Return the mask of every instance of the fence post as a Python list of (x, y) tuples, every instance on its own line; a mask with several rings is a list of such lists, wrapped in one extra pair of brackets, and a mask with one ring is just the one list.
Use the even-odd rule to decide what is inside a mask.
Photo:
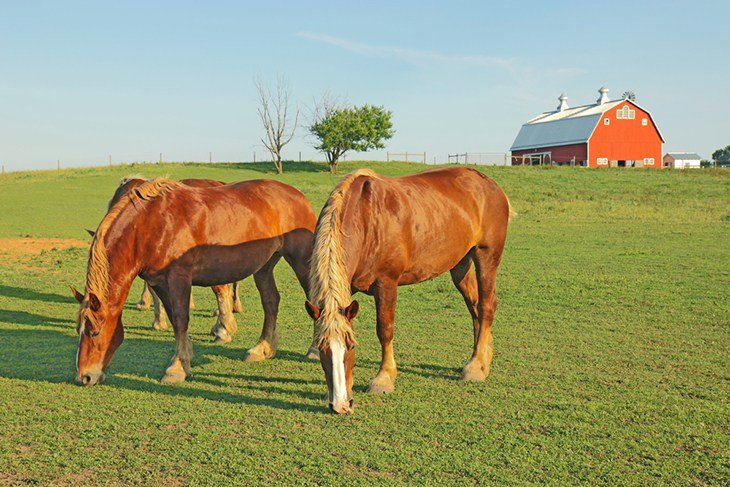
[(109, 167), (113, 166), (112, 165), (112, 157), (113, 156), (109, 155)]
[(386, 162), (389, 162), (389, 152), (386, 152)]
[(4, 176), (5, 172), (5, 164), (2, 164), (2, 173)]
[(254, 150), (253, 155), (253, 163), (256, 163), (256, 154)]
[(426, 164), (426, 153), (424, 150), (423, 155), (423, 163)]
[(162, 163), (162, 153), (160, 153), (159, 156), (159, 163)]
[(405, 155), (405, 161), (406, 163), (410, 162), (408, 160), (408, 153), (406, 150)]
[(57, 170), (60, 171), (60, 160), (57, 160)]
[(212, 152), (209, 152), (209, 163), (212, 164)]
[(301, 157), (301, 151), (299, 151), (299, 162), (300, 164), (302, 160)]

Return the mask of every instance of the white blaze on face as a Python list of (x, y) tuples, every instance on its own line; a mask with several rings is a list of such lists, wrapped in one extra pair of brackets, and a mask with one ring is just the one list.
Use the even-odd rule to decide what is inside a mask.
[(331, 352), (332, 362), (332, 370), (331, 368), (333, 390), (331, 399), (333, 404), (338, 405), (343, 403), (347, 403), (347, 392), (345, 370), (344, 363), (345, 347), (340, 339), (332, 339), (329, 344)]

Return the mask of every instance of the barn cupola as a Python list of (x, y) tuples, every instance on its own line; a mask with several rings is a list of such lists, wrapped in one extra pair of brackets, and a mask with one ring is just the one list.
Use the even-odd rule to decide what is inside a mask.
[(608, 96), (609, 89), (604, 86), (603, 86), (597, 91), (600, 93), (600, 97), (597, 100), (597, 104), (599, 104), (600, 105), (610, 101), (609, 97)]
[(569, 108), (568, 103), (567, 104), (568, 97), (563, 93), (558, 98), (560, 103), (557, 109), (560, 113), (561, 112)]

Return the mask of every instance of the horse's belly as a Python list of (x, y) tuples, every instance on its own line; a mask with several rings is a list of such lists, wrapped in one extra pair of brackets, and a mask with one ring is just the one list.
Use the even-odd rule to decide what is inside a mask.
[(197, 286), (210, 286), (231, 283), (245, 278), (255, 273), (267, 262), (280, 247), (280, 237), (270, 238), (231, 246), (215, 245), (208, 245), (199, 247), (194, 250), (195, 254), (192, 276), (193, 284)]

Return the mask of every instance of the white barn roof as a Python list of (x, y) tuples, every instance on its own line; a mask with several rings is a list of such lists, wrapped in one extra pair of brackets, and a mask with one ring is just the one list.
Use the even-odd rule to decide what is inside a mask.
[(601, 118), (604, 112), (616, 106), (625, 100), (619, 100), (598, 104), (586, 105), (543, 113), (532, 119), (522, 126), (510, 150), (515, 150), (576, 144), (587, 142)]
[(676, 160), (701, 160), (701, 156), (695, 153), (685, 153), (673, 152), (669, 152), (666, 154), (672, 157)]

